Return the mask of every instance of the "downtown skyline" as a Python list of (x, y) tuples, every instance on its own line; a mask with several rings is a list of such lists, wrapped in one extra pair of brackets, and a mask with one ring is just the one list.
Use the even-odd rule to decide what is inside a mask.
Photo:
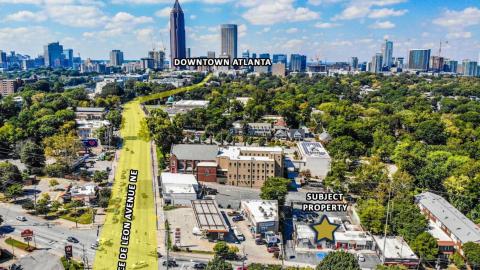
[[(394, 42), (394, 56), (407, 57), (407, 49), (426, 48), (436, 55), (440, 41), (444, 41), (442, 48), (442, 56), (459, 60), (466, 59), (478, 60), (480, 49), (480, 27), (480, 9), (477, 1), (429, 1), (381, 0), (346, 1), (342, 0), (321, 0), (297, 1), (291, 0), (269, 1), (243, 0), (241, 4), (227, 0), (204, 0), (200, 1), (180, 1), (185, 14), (186, 38), (186, 47), (192, 49), (192, 56), (206, 56), (208, 51), (220, 52), (220, 25), (231, 23), (238, 24), (238, 54), (247, 49), (259, 53), (298, 53), (307, 55), (309, 59), (317, 59), (331, 61), (349, 61), (351, 56), (358, 56), (361, 61), (368, 61), (375, 53), (380, 52), (385, 37)], [(161, 49), (165, 48), (169, 56), (169, 17), (174, 1), (156, 0), (111, 1), (79, 0), (0, 0), (0, 49), (7, 51), (14, 50), (22, 54), (28, 54), (34, 57), (42, 52), (43, 45), (57, 40), (81, 55), (83, 59), (107, 59), (111, 49), (121, 49), (125, 54), (125, 59), (139, 59), (154, 47)]]

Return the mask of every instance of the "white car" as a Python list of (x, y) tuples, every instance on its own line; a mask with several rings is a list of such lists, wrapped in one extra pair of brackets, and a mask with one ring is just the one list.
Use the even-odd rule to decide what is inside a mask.
[(358, 254), (358, 261), (361, 262), (365, 262), (365, 258), (364, 255), (360, 254)]
[(24, 222), (27, 221), (26, 217), (24, 216), (18, 216), (17, 215), (16, 220)]

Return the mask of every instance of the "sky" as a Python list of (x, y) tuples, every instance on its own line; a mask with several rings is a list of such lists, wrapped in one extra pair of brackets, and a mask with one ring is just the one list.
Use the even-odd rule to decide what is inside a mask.
[[(238, 23), (239, 56), (243, 50), (259, 53), (299, 53), (308, 55), (308, 60), (337, 61), (349, 61), (352, 56), (357, 56), (362, 61), (368, 61), (376, 52), (380, 52), (383, 41), (388, 39), (394, 42), (394, 56), (405, 57), (410, 48), (431, 48), (433, 55), (438, 55), (440, 41), (443, 45), (441, 55), (456, 60), (470, 59), (478, 60), (480, 56), (480, 0), (241, 0), (180, 0), (185, 16), (187, 47), (191, 48), (192, 56), (205, 56), (208, 51), (220, 51), (220, 23)], [(146, 56), (149, 50), (165, 48), (169, 56), (169, 14), (175, 0), (0, 0), (0, 50), (9, 51), (14, 50), (19, 53), (34, 56), (43, 53), (43, 45), (57, 40), (67, 48), (71, 48), (84, 59), (108, 59), (109, 51), (116, 48), (124, 51), (125, 59), (138, 59)]]

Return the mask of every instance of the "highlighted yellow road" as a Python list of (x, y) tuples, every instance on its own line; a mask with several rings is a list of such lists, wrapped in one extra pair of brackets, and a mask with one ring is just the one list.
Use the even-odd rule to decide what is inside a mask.
[(140, 137), (141, 122), (145, 117), (140, 105), (144, 102), (166, 97), (183, 92), (195, 90), (209, 80), (210, 74), (200, 84), (138, 98), (124, 105), (121, 133), (124, 142), (116, 168), (115, 180), (112, 190), (112, 197), (110, 201), (105, 222), (100, 235), (100, 247), (96, 253), (93, 270), (117, 269), (121, 244), (124, 211), (127, 194), (127, 187), (129, 180), (129, 173), (131, 169), (138, 170), (138, 179), (136, 185), (135, 201), (130, 233), (126, 263), (126, 269), (158, 269), (158, 263), (156, 254), (157, 246), (156, 214), (155, 209), (152, 176), (152, 167), (150, 142)]

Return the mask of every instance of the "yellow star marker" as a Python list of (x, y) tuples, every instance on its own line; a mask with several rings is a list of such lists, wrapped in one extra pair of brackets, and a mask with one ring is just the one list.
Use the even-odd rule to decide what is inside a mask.
[(316, 241), (318, 242), (324, 239), (325, 239), (329, 240), (333, 242), (334, 240), (334, 232), (338, 229), (339, 225), (330, 223), (326, 215), (324, 215), (319, 223), (310, 226), (315, 231), (316, 235)]

